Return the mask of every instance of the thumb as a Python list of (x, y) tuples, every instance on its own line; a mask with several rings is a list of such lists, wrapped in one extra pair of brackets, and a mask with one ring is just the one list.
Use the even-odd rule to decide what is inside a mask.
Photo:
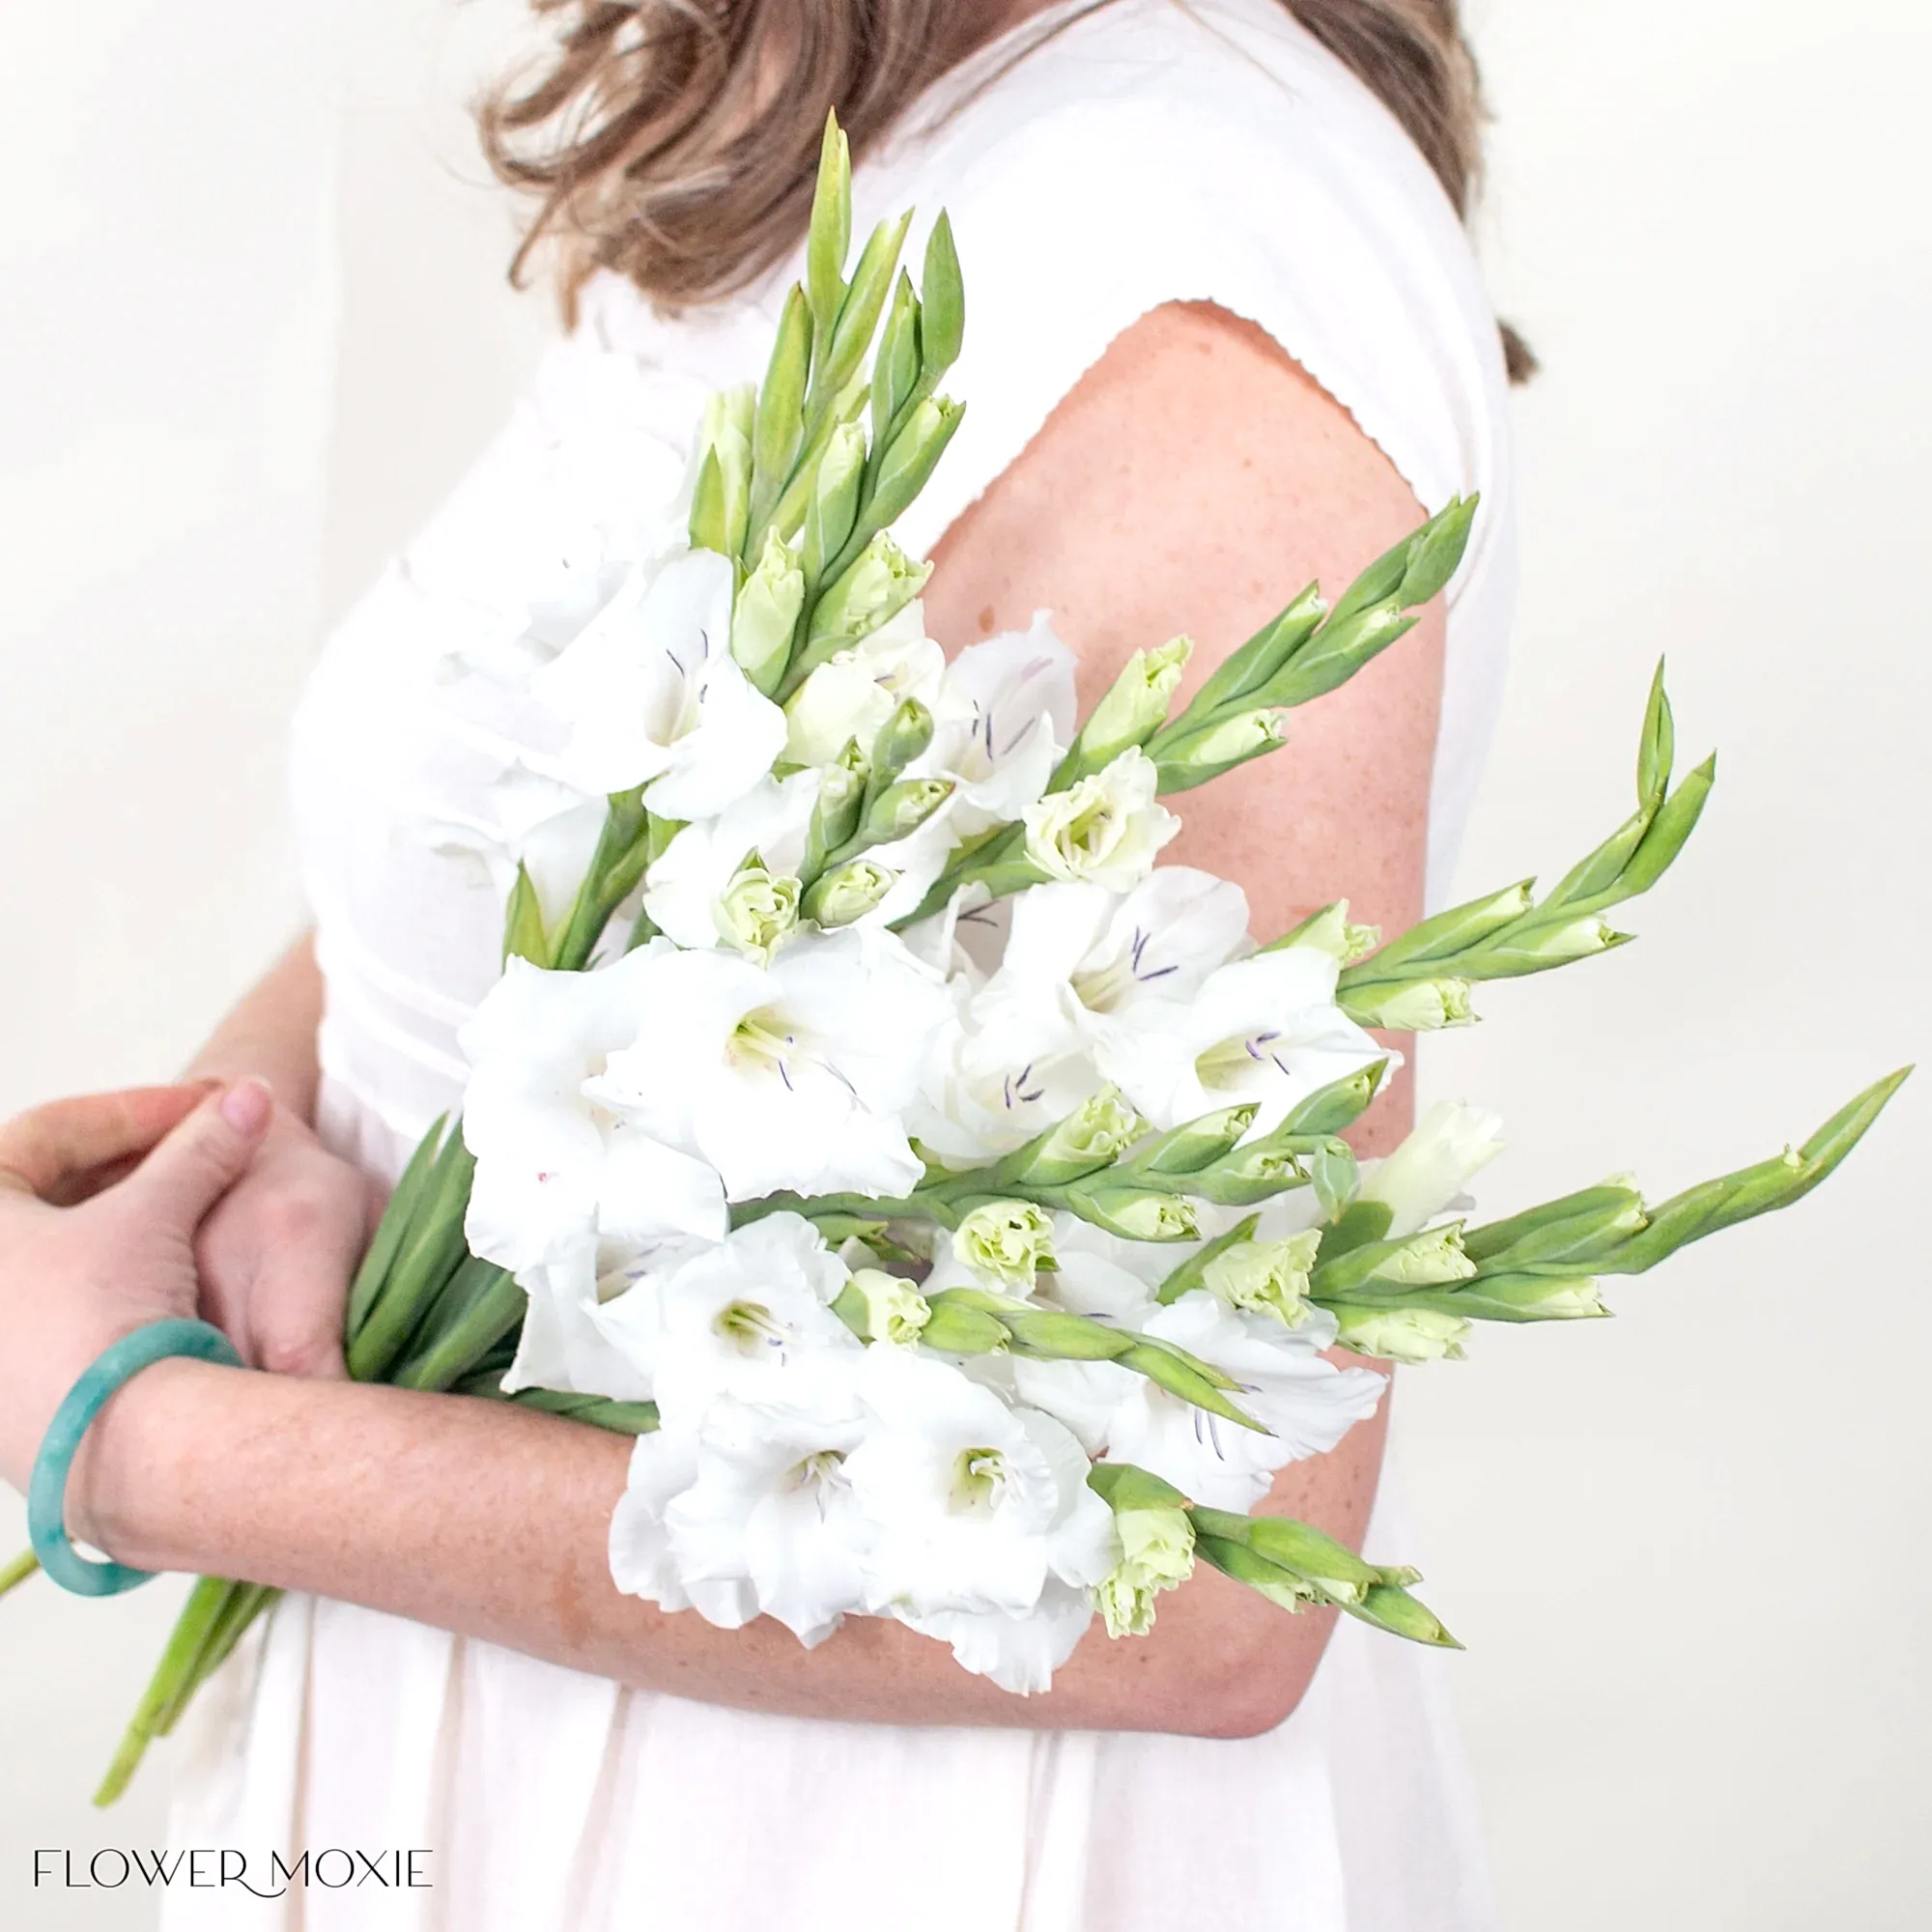
[(187, 1236), (216, 1203), (247, 1168), (272, 1117), (273, 1101), (270, 1091), (257, 1080), (242, 1080), (210, 1096), (175, 1127), (115, 1191)]
[(0, 1125), (0, 1187), (31, 1195), (53, 1206), (70, 1206), (85, 1199), (128, 1172), (221, 1083), (205, 1079), (167, 1087), (151, 1087), (80, 1096), (47, 1103)]

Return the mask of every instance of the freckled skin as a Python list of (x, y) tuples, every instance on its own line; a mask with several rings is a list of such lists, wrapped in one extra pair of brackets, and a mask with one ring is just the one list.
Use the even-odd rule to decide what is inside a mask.
[[(127, 1563), (258, 1580), (358, 1602), (637, 1685), (738, 1707), (884, 1722), (1166, 1730), (1233, 1738), (1271, 1727), (1293, 1710), (1317, 1663), (1333, 1613), (1288, 1614), (1208, 1571), (1163, 1598), (1151, 1636), (1112, 1643), (1095, 1628), (1046, 1696), (1019, 1700), (956, 1668), (945, 1648), (882, 1620), (857, 1618), (810, 1653), (768, 1619), (731, 1633), (619, 1596), (608, 1576), (607, 1532), (631, 1449), (602, 1433), (501, 1405), (171, 1361), (139, 1376), (105, 1410), (69, 1497), (72, 1530)], [(1217, 310), (1178, 305), (1154, 312), (1122, 335), (941, 547), (925, 604), (934, 634), (953, 648), (1051, 607), (1081, 662), (1082, 704), (1092, 704), (1131, 650), (1189, 630), (1199, 644), (1192, 681), (1318, 575), (1330, 593), (1421, 520), (1422, 510), (1381, 453), (1265, 336)], [(1397, 931), (1418, 916), (1442, 637), (1439, 610), (1350, 684), (1296, 714), (1289, 748), (1179, 800), (1188, 827), (1166, 854), (1239, 880), (1263, 937), (1345, 894), (1358, 918)], [(1381, 1416), (1353, 1430), (1337, 1452), (1285, 1471), (1266, 1504), (1356, 1543), (1373, 1502), (1384, 1430)], [(260, 987), (223, 1033), (228, 1050), (310, 1083), (318, 987), (305, 953)], [(1355, 1141), (1370, 1152), (1394, 1144), (1410, 1114), (1406, 1078), (1377, 1105)]]

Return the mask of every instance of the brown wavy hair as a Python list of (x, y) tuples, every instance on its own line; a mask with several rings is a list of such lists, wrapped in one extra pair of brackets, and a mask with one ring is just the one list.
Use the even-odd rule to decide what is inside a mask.
[[(478, 113), (484, 154), (501, 180), (537, 197), (537, 210), (510, 270), (520, 283), (540, 246), (556, 244), (566, 308), (593, 271), (613, 269), (668, 309), (698, 303), (745, 287), (789, 254), (805, 233), (825, 111), (836, 108), (859, 159), (935, 80), (1030, 8), (1020, 5), (963, 6), (960, 0), (531, 0), (532, 10), (552, 30), (540, 64), (488, 95)], [(1458, 0), (1282, 0), (1282, 4), (1390, 108), (1433, 168), (1459, 213), (1466, 215), (1480, 181), (1483, 104), (1477, 68), (1461, 25)], [(1512, 329), (1503, 330), (1513, 379), (1525, 378), (1535, 362)], [(1016, 58), (1071, 21), (1065, 17), (1017, 41)]]

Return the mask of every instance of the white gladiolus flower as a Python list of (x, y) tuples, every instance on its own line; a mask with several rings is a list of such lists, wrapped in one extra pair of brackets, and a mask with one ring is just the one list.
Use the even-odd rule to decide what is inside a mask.
[(1500, 1115), (1462, 1103), (1445, 1101), (1435, 1104), (1392, 1153), (1364, 1171), (1360, 1198), (1383, 1203), (1393, 1211), (1389, 1235), (1397, 1238), (1418, 1232), (1458, 1199), (1469, 1179), (1503, 1150)]
[(953, 1009), (930, 1037), (923, 1059), (919, 1100), (909, 1117), (909, 1129), (934, 1152), (950, 1160), (976, 1161), (1008, 1152), (1053, 1125), (1093, 1094), (1100, 1084), (1085, 1039), (1051, 1009), (997, 1009), (985, 1025), (976, 1024), (970, 1010)]
[(1050, 1577), (1035, 1608), (1021, 1616), (1000, 1611), (942, 1610), (922, 1614), (901, 1608), (894, 1612), (913, 1629), (950, 1644), (955, 1661), (967, 1671), (983, 1676), (1009, 1692), (1023, 1696), (1049, 1690), (1053, 1673), (1068, 1660), (1091, 1625), (1094, 1614), (1092, 1594)]
[(944, 813), (952, 843), (997, 825), (1016, 821), (1040, 796), (1073, 734), (1075, 723), (1074, 660), (1042, 611), (1026, 633), (1007, 633), (963, 650), (948, 667), (933, 705), (935, 731), (931, 746), (909, 769), (909, 775), (950, 779), (957, 787)]
[(1043, 1412), (1065, 1426), (1089, 1457), (1097, 1457), (1105, 1450), (1115, 1416), (1132, 1394), (1141, 1378), (1108, 1361), (1042, 1360), (1014, 1356), (1004, 1364), (1004, 1378), (1015, 1402)]
[(789, 1368), (768, 1399), (751, 1403), (725, 1398), (707, 1406), (697, 1430), (693, 1480), (662, 1507), (663, 1535), (680, 1584), (705, 1615), (707, 1603), (727, 1610), (726, 1628), (748, 1620), (743, 1594), (723, 1598), (725, 1587), (749, 1585), (752, 1608), (780, 1620), (809, 1648), (820, 1642), (865, 1601), (859, 1553), (865, 1531), (842, 1464), (868, 1429), (848, 1356), (827, 1356)]
[(710, 1404), (726, 1395), (746, 1401), (777, 1401), (795, 1371), (827, 1353), (857, 1352), (863, 1346), (830, 1307), (850, 1275), (810, 1224), (795, 1214), (778, 1213), (732, 1233), (721, 1242), (661, 1274), (648, 1276), (630, 1291), (654, 1309), (657, 1324), (654, 1393), (668, 1427), (696, 1427)]
[(568, 743), (553, 762), (556, 777), (587, 793), (612, 793), (644, 783), (648, 807), (665, 818), (691, 820), (716, 815), (758, 783), (784, 747), (784, 715), (750, 684), (728, 651), (733, 581), (728, 559), (699, 549), (673, 556), (654, 572), (638, 571), (561, 654), (532, 676), (531, 691), (571, 727)]
[(647, 871), (643, 907), (660, 929), (683, 949), (714, 948), (734, 938), (726, 907), (727, 890), (749, 856), (755, 853), (773, 875), (796, 875), (819, 787), (817, 772), (800, 772), (781, 780), (766, 777), (716, 817), (685, 825)]
[(912, 697), (931, 708), (937, 701), (946, 667), (943, 649), (925, 635), (922, 606), (916, 599), (881, 627), (814, 668), (785, 705), (788, 734), (783, 754), (788, 762), (810, 767), (824, 766), (838, 757), (849, 741), (856, 739), (862, 753), (868, 753), (878, 733), (901, 701)]
[(1037, 1609), (1053, 1578), (1080, 1589), (1097, 1583), (1111, 1570), (1118, 1550), (1110, 1510), (1085, 1483), (1089, 1463), (1071, 1433), (1043, 1413), (1009, 1406), (998, 1394), (941, 1361), (900, 1350), (873, 1349), (866, 1352), (865, 1394), (878, 1424), (846, 1459), (843, 1470), (872, 1532), (866, 1558), (869, 1608), (901, 1616), (923, 1629), (940, 1612), (996, 1612), (1024, 1616)]
[(832, 934), (803, 933), (765, 968), (721, 952), (668, 952), (655, 957), (644, 994), (655, 1020), (625, 1052), (613, 1055), (597, 1093), (650, 1133), (708, 1159), (724, 1177), (728, 1200), (746, 1200), (787, 1189), (807, 1194), (852, 1191), (892, 1198), (909, 1192), (923, 1173), (899, 1117), (914, 1096), (925, 1044), (947, 1016), (947, 993), (891, 934), (843, 929)]
[(532, 1387), (605, 1396), (619, 1401), (646, 1401), (654, 1396), (659, 1326), (653, 1298), (629, 1293), (636, 1282), (653, 1272), (662, 1272), (711, 1247), (711, 1241), (679, 1236), (634, 1246), (587, 1236), (570, 1245), (561, 1256), (518, 1277), (529, 1295), (514, 1362), (501, 1382), (507, 1392)]
[(1081, 779), (1065, 791), (1037, 799), (1023, 810), (1026, 856), (1051, 879), (1097, 884), (1124, 893), (1142, 882), (1152, 869), (1157, 852), (1180, 831), (1180, 819), (1156, 803), (1157, 769), (1145, 753), (1136, 748), (1122, 753), (1101, 771)]
[(664, 1429), (638, 1436), (632, 1455), (626, 1491), (615, 1505), (609, 1536), (609, 1559), (613, 1581), (621, 1592), (645, 1599), (669, 1611), (695, 1608), (720, 1628), (739, 1628), (757, 1613), (754, 1589), (747, 1577), (685, 1581), (665, 1527), (665, 1513), (673, 1499), (691, 1487), (697, 1474), (698, 1443), (694, 1433)]
[(1027, 890), (1013, 900), (1010, 934), (999, 972), (986, 991), (1068, 986), (1089, 1027), (1104, 1037), (1108, 1021), (1122, 1021), (1149, 998), (1180, 1003), (1194, 999), (1208, 976), (1246, 948), (1249, 909), (1240, 887), (1196, 868), (1177, 866), (1159, 867), (1122, 896), (1094, 885), (1051, 884)]
[(959, 1158), (1008, 1151), (1060, 1118), (1135, 1060), (1143, 1007), (1152, 1001), (1183, 1003), (1246, 941), (1247, 903), (1239, 888), (1191, 867), (1160, 868), (1123, 897), (1099, 886), (1059, 883), (1033, 888), (1011, 900), (1009, 935), (997, 972), (967, 999), (955, 1027), (940, 1043), (929, 1067), (926, 1094), (940, 1121), (920, 1120), (919, 1133), (936, 1151)]
[(1149, 1469), (1205, 1505), (1245, 1512), (1266, 1492), (1275, 1472), (1293, 1461), (1333, 1450), (1352, 1425), (1375, 1412), (1384, 1378), (1368, 1371), (1336, 1369), (1300, 1333), (1237, 1316), (1206, 1291), (1195, 1291), (1158, 1311), (1140, 1326), (1149, 1334), (1174, 1343), (1239, 1379), (1235, 1402), (1273, 1433), (1264, 1435), (1199, 1409), (1140, 1378), (1108, 1425), (1109, 1457)]
[(720, 1238), (726, 1228), (723, 1187), (714, 1169), (599, 1103), (589, 1091), (614, 1052), (635, 1040), (651, 1010), (645, 986), (669, 948), (645, 948), (594, 974), (550, 973), (515, 957), (459, 1035), (471, 1068), (462, 1118), (465, 1141), (477, 1162), (465, 1229), (472, 1252), (520, 1275), (556, 1260), (585, 1240), (637, 1244), (672, 1234)]
[(1188, 1004), (1150, 1003), (1138, 1010), (1133, 1029), (1122, 1028), (1113, 1041), (1109, 1071), (1129, 1101), (1156, 1126), (1166, 1128), (1236, 1104), (1254, 1103), (1258, 1110), (1250, 1137), (1269, 1132), (1293, 1107), (1320, 1088), (1380, 1059), (1397, 1059), (1334, 1005), (1339, 963), (1318, 949), (1292, 947), (1226, 964), (1208, 975)]
[(1052, 1238), (1056, 1270), (1041, 1282), (1040, 1298), (1067, 1311), (1137, 1329), (1155, 1310), (1154, 1292), (1167, 1275), (1194, 1251), (1192, 1244), (1135, 1242), (1114, 1236), (1064, 1210), (1054, 1216)]
[(490, 784), (492, 818), (433, 819), (425, 828), (435, 849), (450, 856), (469, 855), (478, 862), (497, 896), (507, 902), (520, 864), (530, 878), (547, 929), (560, 927), (591, 865), (609, 808), (604, 795), (591, 796), (520, 765), (511, 767)]

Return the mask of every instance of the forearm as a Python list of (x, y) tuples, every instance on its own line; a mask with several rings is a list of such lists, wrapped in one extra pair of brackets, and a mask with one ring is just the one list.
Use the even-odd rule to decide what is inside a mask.
[(304, 1120), (312, 1120), (317, 1083), (316, 1035), (323, 1008), (323, 984), (310, 935), (303, 935), (224, 1018), (186, 1069), (191, 1074), (235, 1078), (252, 1076), (267, 1083), (284, 1106)]
[[(742, 1708), (862, 1721), (1253, 1733), (1285, 1718), (1311, 1675), (1326, 1632), (1326, 1614), (1292, 1616), (1208, 1572), (1165, 1598), (1153, 1635), (1113, 1643), (1095, 1627), (1045, 1697), (1019, 1699), (958, 1668), (946, 1647), (884, 1619), (855, 1618), (812, 1652), (767, 1619), (731, 1633), (618, 1594), (608, 1574), (608, 1522), (625, 1482), (629, 1443), (589, 1428), (491, 1403), (168, 1362), (143, 1373), (111, 1404), (76, 1474), (71, 1508), (76, 1530), (127, 1563), (241, 1577), (360, 1603), (642, 1688)], [(1285, 1505), (1356, 1541), (1373, 1496), (1380, 1427), (1361, 1426), (1336, 1455), (1289, 1471)]]

